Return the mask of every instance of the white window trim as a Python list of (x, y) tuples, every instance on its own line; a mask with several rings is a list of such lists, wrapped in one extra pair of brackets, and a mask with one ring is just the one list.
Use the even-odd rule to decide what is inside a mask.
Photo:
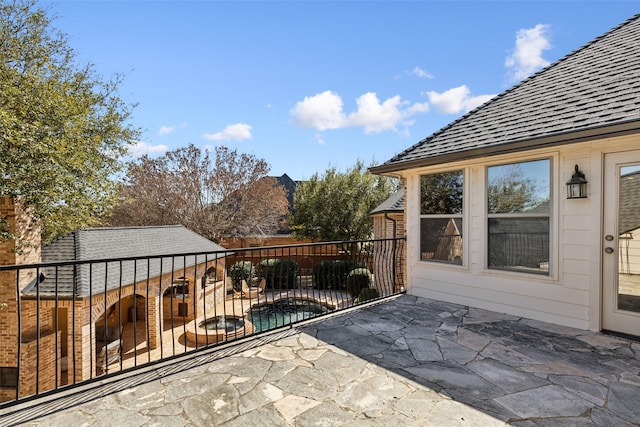
[[(470, 243), (470, 218), (469, 209), (471, 201), (470, 192), (470, 171), (468, 167), (452, 167), (444, 169), (426, 170), (418, 171), (416, 178), (416, 186), (417, 202), (415, 208), (417, 228), (418, 232), (417, 235), (415, 251), (416, 263), (422, 267), (436, 268), (440, 268), (452, 270), (464, 270), (468, 271), (471, 264), (469, 258), (471, 253), (469, 249)], [(423, 215), (420, 211), (421, 199), (421, 176), (452, 172), (461, 171), (463, 175), (463, 198), (462, 214), (443, 214), (425, 215), (424, 217), (433, 218), (445, 218), (460, 217), (462, 220), (462, 225), (463, 229), (462, 234), (462, 264), (457, 264), (444, 261), (432, 260), (423, 260), (420, 253), (421, 247), (421, 222)]]
[[(563, 189), (557, 188), (559, 172), (559, 155), (556, 151), (551, 153), (541, 153), (535, 156), (521, 157), (506, 157), (500, 160), (483, 164), (483, 181), (480, 190), (484, 201), (481, 219), (483, 226), (483, 265), (480, 274), (490, 276), (509, 277), (549, 283), (558, 283), (560, 270), (559, 247), (559, 194), (563, 194)], [(549, 185), (550, 191), (549, 230), (549, 274), (532, 273), (521, 271), (489, 268), (488, 240), (489, 236), (488, 223), (489, 218), (488, 209), (488, 167), (518, 163), (522, 163), (546, 159), (550, 160), (550, 180)], [(507, 217), (512, 214), (493, 214), (492, 217)]]

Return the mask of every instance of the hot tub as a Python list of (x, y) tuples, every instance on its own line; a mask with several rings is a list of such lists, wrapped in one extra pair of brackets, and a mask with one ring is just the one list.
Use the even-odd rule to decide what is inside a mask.
[(254, 325), (243, 316), (227, 315), (221, 315), (208, 318), (197, 318), (186, 325), (186, 337), (188, 341), (202, 345), (214, 344), (230, 340), (252, 334), (254, 331)]

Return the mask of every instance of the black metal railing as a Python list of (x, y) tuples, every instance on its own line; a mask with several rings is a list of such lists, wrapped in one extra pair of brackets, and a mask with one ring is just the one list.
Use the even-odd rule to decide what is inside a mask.
[(368, 240), (232, 249), (209, 253), (190, 253), (97, 260), (65, 261), (26, 265), (0, 266), (0, 304), (0, 407), (64, 389), (245, 337), (292, 325), (298, 322), (397, 294), (404, 290), (405, 239), (375, 239)]

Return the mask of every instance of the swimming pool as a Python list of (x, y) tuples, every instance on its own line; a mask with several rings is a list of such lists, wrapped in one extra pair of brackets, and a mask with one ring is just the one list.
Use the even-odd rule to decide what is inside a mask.
[(252, 307), (247, 314), (247, 318), (253, 325), (256, 332), (264, 331), (284, 326), (314, 317), (331, 311), (334, 308), (314, 300), (302, 298), (283, 298), (271, 302), (265, 303)]

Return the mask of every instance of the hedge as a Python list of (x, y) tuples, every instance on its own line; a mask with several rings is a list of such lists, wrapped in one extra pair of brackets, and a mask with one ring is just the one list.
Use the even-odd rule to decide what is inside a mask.
[(287, 289), (294, 288), (296, 284), (297, 270), (297, 264), (294, 260), (286, 259), (266, 259), (259, 262), (256, 269), (258, 277), (266, 280), (266, 288), (271, 289)]

